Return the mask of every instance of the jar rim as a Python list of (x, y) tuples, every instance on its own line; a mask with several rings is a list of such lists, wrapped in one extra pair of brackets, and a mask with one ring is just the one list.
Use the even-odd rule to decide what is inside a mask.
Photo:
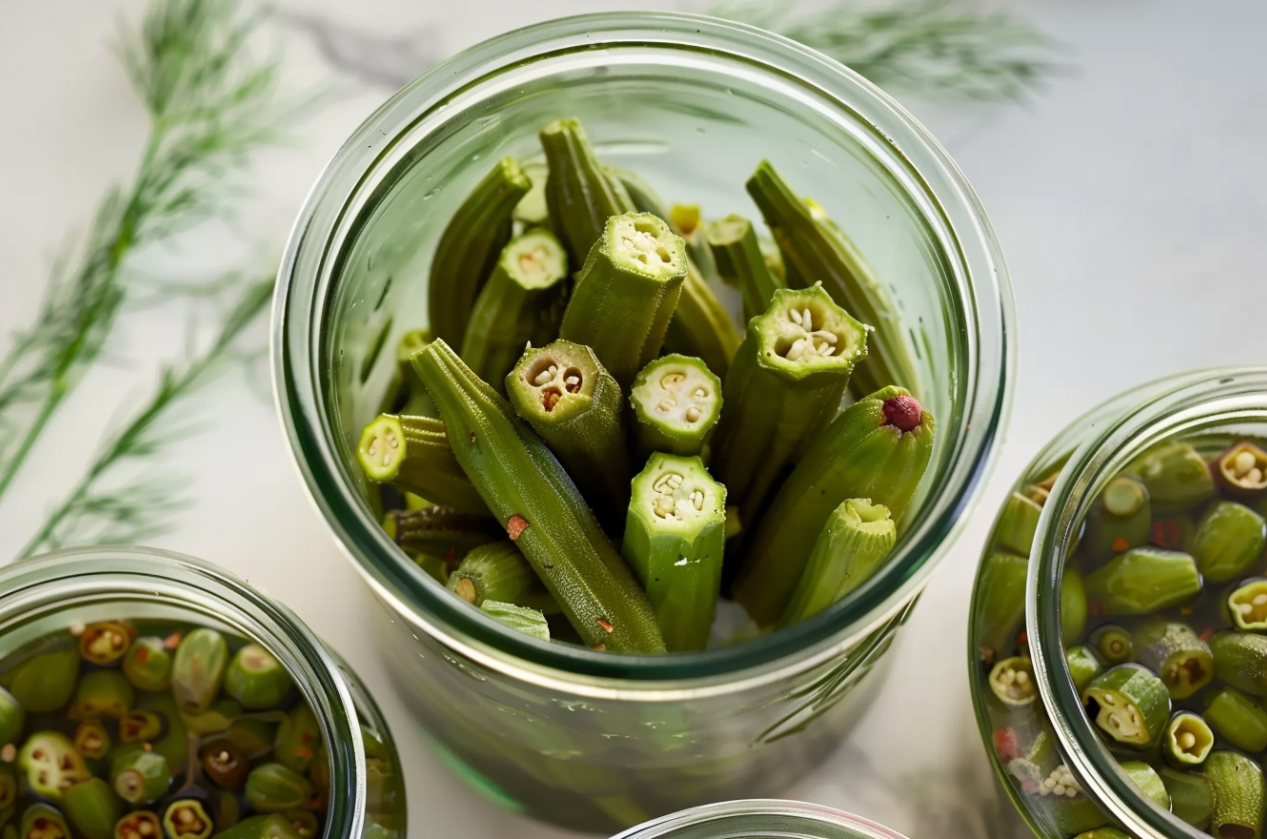
[[(672, 839), (679, 829), (706, 822), (742, 821), (757, 816), (769, 816), (789, 818), (805, 822), (807, 827), (841, 828), (849, 830), (848, 839), (907, 839), (900, 834), (886, 827), (863, 817), (817, 804), (792, 800), (774, 799), (748, 799), (707, 804), (670, 814), (639, 825), (617, 835), (612, 839)], [(847, 839), (834, 834), (823, 839)], [(753, 837), (765, 834), (753, 833)]]
[[(313, 500), (342, 548), (379, 598), (421, 630), (483, 665), (550, 688), (581, 695), (654, 699), (732, 691), (781, 677), (781, 665), (794, 656), (802, 666), (828, 661), (901, 613), (926, 582), (936, 562), (960, 531), (995, 458), (995, 442), (1010, 408), (1014, 342), (1012, 297), (1002, 256), (988, 219), (962, 173), (934, 138), (888, 95), (837, 62), (789, 39), (746, 25), (702, 16), (671, 13), (600, 13), (548, 21), (483, 42), (442, 63), (399, 91), (364, 122), (334, 157), (314, 187), (294, 227), (281, 268), (274, 308), (272, 368), (279, 411), (296, 463)], [(398, 556), (399, 552), (364, 513), (333, 452), (335, 438), (322, 411), (320, 344), (305, 329), (320, 328), (325, 301), (315, 267), (329, 271), (328, 247), (334, 231), (368, 188), (369, 173), (401, 150), (392, 147), (413, 122), (506, 69), (567, 52), (600, 48), (689, 49), (744, 61), (749, 68), (795, 80), (822, 103), (865, 127), (870, 141), (944, 229), (936, 231), (961, 303), (962, 336), (967, 361), (959, 382), (961, 424), (952, 430), (943, 425), (945, 491), (924, 504), (891, 562), (875, 579), (816, 618), (758, 639), (700, 653), (642, 656), (601, 653), (537, 641), (443, 600)]]
[(1208, 839), (1208, 835), (1153, 805), (1118, 768), (1118, 762), (1087, 717), (1068, 670), (1061, 631), (1059, 591), (1069, 544), (1099, 491), (1128, 463), (1152, 445), (1220, 424), (1238, 421), (1267, 422), (1267, 365), (1192, 371), (1156, 380), (1117, 396), (1076, 420), (1043, 453), (1052, 453), (1063, 437), (1067, 441), (1073, 429), (1096, 429), (1094, 433), (1074, 448), (1052, 489), (1039, 518), (1030, 557), (1025, 596), (1026, 631), (1030, 640), (1030, 655), (1039, 699), (1055, 730), (1061, 751), (1080, 786), (1097, 804), (1124, 825), (1130, 834), (1148, 839)]
[(114, 594), (173, 603), (192, 612), (213, 613), (230, 624), (236, 624), (279, 656), (301, 688), (321, 725), (331, 765), (331, 786), (324, 828), (324, 837), (358, 837), (363, 833), (366, 804), (365, 755), (356, 708), (338, 665), (323, 644), (291, 610), (220, 567), (206, 561), (173, 552), (145, 547), (82, 547), (56, 551), (17, 561), (0, 568), (0, 626), (36, 611), (49, 612), (59, 610), (58, 601), (85, 598), (97, 600)]

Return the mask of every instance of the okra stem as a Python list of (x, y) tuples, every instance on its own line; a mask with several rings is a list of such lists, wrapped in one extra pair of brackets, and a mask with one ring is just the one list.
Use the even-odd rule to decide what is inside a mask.
[(762, 314), (768, 309), (776, 291), (787, 287), (786, 281), (768, 268), (755, 232), (750, 221), (740, 216), (732, 215), (708, 225), (707, 238), (719, 276), (729, 284), (737, 286), (741, 291), (745, 321)]
[(515, 159), (507, 157), (501, 160), (455, 212), (439, 241), (431, 265), (428, 289), (429, 325), (434, 336), (452, 344), (460, 344), (477, 295), (491, 272), (500, 252), (511, 236), (512, 216), (515, 207), (529, 190), (531, 183)]
[(557, 613), (560, 609), (513, 541), (505, 540), (474, 548), (451, 574), (447, 587), (461, 598), (480, 608), (486, 600), (504, 602), (546, 613)]
[(587, 644), (616, 652), (657, 652), (665, 650), (650, 604), (626, 565), (613, 548), (567, 473), (536, 434), (517, 420), (509, 404), (468, 369), (446, 343), (439, 340), (416, 355), (413, 364), (435, 400), (456, 444), (455, 454), (490, 508), (496, 515)]
[(870, 355), (858, 365), (853, 384), (856, 392), (865, 394), (899, 382), (917, 391), (919, 387), (917, 372), (906, 347), (907, 336), (889, 292), (879, 281), (854, 243), (827, 216), (820, 206), (798, 196), (767, 160), (762, 162), (747, 183), (747, 189), (770, 228), (787, 264), (797, 276), (811, 282), (821, 282), (834, 300), (853, 315), (876, 330)]
[(539, 134), (549, 172), (546, 188), (546, 202), (549, 215), (556, 232), (565, 244), (574, 264), (581, 264), (603, 234), (610, 217), (634, 211), (633, 201), (619, 180), (609, 176), (597, 159), (582, 125), (576, 119), (565, 119), (550, 123)]
[(428, 417), (383, 414), (370, 422), (362, 432), (357, 451), (357, 459), (366, 477), (375, 483), (390, 483), (404, 491), (416, 494), (436, 503), (470, 513), (483, 513), (487, 509), (456, 458), (443, 423), (439, 420)]
[(707, 443), (722, 411), (722, 383), (701, 359), (674, 354), (656, 359), (641, 370), (632, 387), (630, 400), (633, 408), (633, 435), (639, 457), (644, 460), (656, 452), (688, 456), (698, 455), (707, 462)]

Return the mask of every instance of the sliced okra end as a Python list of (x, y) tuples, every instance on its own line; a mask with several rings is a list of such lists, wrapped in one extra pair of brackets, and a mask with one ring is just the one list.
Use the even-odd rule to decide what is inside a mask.
[(527, 350), (506, 378), (506, 387), (517, 413), (531, 422), (562, 422), (588, 409), (594, 400), (595, 391), (606, 372), (591, 348), (570, 341), (557, 340), (546, 346)]
[(700, 359), (673, 354), (656, 359), (640, 372), (631, 390), (631, 401), (638, 420), (655, 427), (670, 438), (698, 439), (701, 444), (720, 416), (722, 404), (722, 383)]
[(127, 653), (135, 634), (131, 628), (123, 624), (111, 621), (88, 624), (80, 635), (78, 643), (81, 657), (90, 663), (102, 666), (112, 664), (120, 659)]
[(627, 213), (609, 218), (600, 245), (613, 265), (644, 276), (666, 282), (685, 277), (687, 269), (687, 259), (684, 240), (672, 231), (666, 222), (649, 213)]
[(1208, 756), (1215, 742), (1214, 734), (1208, 723), (1198, 714), (1188, 711), (1184, 711), (1174, 715), (1167, 727), (1164, 744), (1166, 753), (1176, 763), (1185, 766), (1194, 766), (1203, 763)]
[(1026, 656), (1015, 656), (997, 662), (991, 670), (988, 680), (993, 695), (1002, 703), (1010, 707), (1022, 707), (1032, 704), (1037, 698), (1037, 687), (1033, 679), (1032, 661)]
[(376, 483), (386, 483), (394, 480), (405, 457), (406, 442), (404, 429), (396, 416), (383, 414), (368, 423), (363, 430), (357, 448), (357, 459), (366, 477)]
[(1255, 497), (1267, 494), (1267, 452), (1258, 446), (1248, 441), (1240, 441), (1217, 457), (1211, 465), (1215, 480), (1233, 494), (1245, 497)]
[(708, 526), (724, 526), (726, 515), (726, 488), (711, 477), (698, 457), (657, 453), (652, 455), (643, 471), (633, 479), (630, 509), (630, 518), (640, 518), (649, 532), (675, 530), (688, 534), (693, 534)]
[(544, 229), (533, 229), (515, 238), (503, 249), (499, 258), (499, 265), (515, 283), (528, 290), (540, 290), (550, 288), (565, 279), (568, 273), (568, 258), (562, 244), (554, 234)]
[(1267, 632), (1267, 579), (1257, 579), (1245, 583), (1236, 588), (1228, 597), (1229, 611), (1234, 622), (1239, 629), (1254, 632)]
[(1145, 668), (1129, 663), (1112, 668), (1092, 681), (1081, 697), (1088, 715), (1102, 732), (1117, 742), (1136, 747), (1146, 747), (1153, 743), (1160, 734), (1170, 714), (1170, 694), (1160, 678)]
[(797, 380), (822, 376), (847, 376), (867, 352), (866, 343), (870, 327), (856, 320), (835, 303), (820, 284), (807, 289), (778, 289), (768, 310), (750, 322), (749, 331), (757, 336), (759, 360), (765, 365)]

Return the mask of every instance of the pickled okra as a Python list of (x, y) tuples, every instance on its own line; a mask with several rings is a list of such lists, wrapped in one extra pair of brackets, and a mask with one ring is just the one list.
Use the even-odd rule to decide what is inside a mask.
[(1102, 604), (1107, 615), (1142, 615), (1173, 606), (1186, 605), (1200, 595), (1202, 583), (1193, 557), (1182, 552), (1166, 551), (1150, 547), (1141, 547), (1122, 554), (1085, 578), (1084, 583), (1088, 600)]
[(1267, 710), (1250, 696), (1233, 688), (1224, 688), (1207, 697), (1204, 718), (1221, 737), (1235, 747), (1247, 752), (1260, 752), (1267, 748)]
[(486, 601), (505, 602), (543, 612), (555, 613), (559, 608), (513, 541), (505, 540), (474, 548), (449, 577), (448, 588), (462, 599), (480, 608)]
[(1151, 534), (1151, 511), (1147, 489), (1139, 479), (1129, 475), (1120, 475), (1113, 479), (1097, 499), (1086, 519), (1085, 530), (1080, 545), (1090, 556), (1104, 559), (1147, 544)]
[(1170, 697), (1166, 687), (1158, 677), (1146, 668), (1131, 664), (1122, 664), (1114, 667), (1094, 679), (1082, 693), (1082, 700), (1088, 714), (1101, 731), (1117, 742), (1144, 749), (1153, 744), (1161, 735), (1170, 714)]
[(451, 507), (431, 506), (418, 510), (392, 510), (385, 516), (383, 526), (389, 537), (405, 550), (442, 557), (450, 556), (457, 562), (475, 547), (497, 541), (504, 537), (504, 531), (489, 513), (465, 513)]
[(611, 217), (584, 262), (563, 317), (559, 337), (591, 348), (607, 371), (624, 387), (630, 386), (638, 371), (659, 354), (670, 320), (677, 306), (688, 269), (684, 243), (660, 218), (647, 214), (630, 213)]
[(1211, 825), (1213, 835), (1221, 839), (1260, 839), (1264, 820), (1265, 798), (1263, 773), (1258, 764), (1244, 755), (1231, 751), (1215, 751), (1207, 760), (1205, 772), (1211, 786), (1213, 803)]
[(651, 456), (645, 468), (633, 479), (632, 494), (622, 546), (623, 556), (645, 588), (667, 649), (672, 652), (701, 650), (706, 647), (720, 589), (725, 526), (726, 489), (708, 474), (699, 458), (658, 453)]
[(1210, 753), (1215, 741), (1215, 736), (1210, 724), (1205, 718), (1191, 711), (1181, 711), (1173, 716), (1167, 726), (1163, 744), (1163, 750), (1167, 760), (1180, 767), (1190, 767), (1200, 765)]
[(706, 463), (708, 459), (707, 445), (722, 410), (722, 383), (700, 359), (672, 354), (654, 360), (639, 373), (630, 391), (634, 444), (639, 457), (644, 460), (657, 452), (686, 456), (699, 455)]
[(1215, 481), (1232, 496), (1247, 499), (1262, 498), (1267, 492), (1267, 453), (1260, 446), (1248, 441), (1240, 441), (1215, 458), (1212, 467)]
[(549, 123), (539, 134), (549, 173), (545, 191), (547, 212), (555, 231), (566, 245), (574, 265), (582, 264), (603, 235), (611, 217), (635, 211), (632, 199), (618, 178), (611, 176), (598, 161), (585, 131), (579, 122), (573, 119), (564, 119)]
[(1186, 623), (1152, 621), (1138, 626), (1133, 634), (1134, 659), (1159, 676), (1173, 699), (1187, 699), (1206, 686), (1214, 676), (1214, 659), (1209, 647)]
[(809, 289), (778, 291), (766, 312), (749, 323), (746, 337), (725, 380), (723, 398), (725, 407), (716, 434), (715, 450), (718, 479), (734, 492), (742, 521), (755, 521), (782, 473), (793, 462), (795, 454), (834, 419), (854, 367), (867, 353), (867, 328), (834, 303), (820, 285)]
[(746, 321), (767, 311), (776, 291), (788, 287), (782, 277), (774, 273), (767, 265), (751, 222), (744, 218), (732, 215), (710, 224), (707, 233), (707, 239), (718, 274), (724, 281), (739, 288), (742, 295), (744, 320)]
[(664, 348), (673, 353), (701, 358), (719, 376), (725, 376), (743, 337), (728, 312), (696, 268), (688, 259), (687, 273), (683, 280), (677, 303), (664, 338)]
[(456, 211), (441, 236), (431, 263), (428, 291), (429, 325), (434, 337), (460, 346), (477, 295), (493, 269), (502, 250), (511, 237), (513, 210), (530, 188), (530, 182), (517, 162), (509, 157), (498, 162)]
[(665, 649), (651, 606), (627, 566), (613, 548), (574, 483), (536, 433), (519, 421), (506, 401), (486, 383), (478, 379), (444, 341), (437, 341), (415, 356), (414, 365), (435, 400), (456, 446), (454, 453), (487, 504), (515, 541), (584, 641), (592, 647), (621, 652), (657, 652)]
[(471, 513), (484, 513), (486, 509), (478, 493), (462, 470), (455, 456), (444, 425), (440, 420), (428, 417), (382, 414), (367, 424), (361, 435), (357, 450), (357, 459), (366, 477), (376, 483), (390, 483), (404, 491), (417, 494), (433, 502)]
[(1198, 569), (1205, 578), (1214, 582), (1225, 582), (1246, 574), (1261, 559), (1267, 540), (1267, 525), (1262, 516), (1244, 505), (1232, 501), (1220, 500), (1209, 507), (1201, 518), (1194, 536), (1192, 552)]

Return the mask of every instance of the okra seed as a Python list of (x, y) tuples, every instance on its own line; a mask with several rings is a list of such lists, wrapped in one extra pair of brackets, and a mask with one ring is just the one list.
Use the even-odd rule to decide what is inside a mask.
[(697, 407), (691, 406), (693, 407), (688, 408), (685, 414), (687, 421), (693, 423), (699, 420), (701, 413)]
[(676, 401), (671, 396), (666, 396), (665, 398), (661, 399), (657, 405), (657, 409), (662, 412), (668, 412), (676, 405)]
[(790, 317), (793, 322), (798, 325), (802, 325), (803, 321), (801, 313), (794, 309), (790, 311)]
[(698, 386), (695, 390), (692, 395), (696, 398), (701, 398), (699, 399), (707, 398), (709, 394), (707, 388), (703, 386)]
[(660, 382), (661, 387), (667, 390), (673, 389), (681, 384), (686, 378), (684, 374), (677, 371), (667, 373), (663, 376)]
[(1185, 731), (1178, 737), (1178, 743), (1181, 748), (1185, 750), (1191, 749), (1196, 743), (1196, 737), (1190, 732)]
[(1246, 451), (1242, 451), (1236, 455), (1234, 465), (1235, 470), (1238, 475), (1244, 475), (1250, 472), (1255, 466), (1255, 459), (1252, 453)]
[(690, 500), (696, 509), (702, 511), (705, 498), (704, 493), (699, 490), (694, 490), (690, 496)]
[(802, 316), (803, 318), (802, 325), (808, 330), (812, 330), (813, 323), (810, 309), (808, 307), (803, 310)]

